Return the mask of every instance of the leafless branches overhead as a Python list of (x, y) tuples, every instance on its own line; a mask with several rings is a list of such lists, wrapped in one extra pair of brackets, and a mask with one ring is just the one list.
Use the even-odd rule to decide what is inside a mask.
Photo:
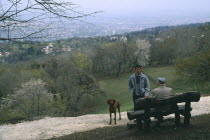
[[(79, 5), (76, 4), (72, 2), (63, 0), (0, 0), (0, 40), (15, 40), (26, 39), (30, 37), (38, 37), (37, 34), (44, 31), (49, 25), (56, 21), (64, 19), (69, 20), (77, 20), (81, 21), (83, 18), (94, 14), (98, 12), (88, 13), (86, 14), (81, 11), (79, 11)], [(43, 24), (45, 23), (45, 25), (41, 26), (40, 26), (35, 30), (31, 31), (28, 29), (36, 24), (39, 22)], [(10, 32), (18, 32), (18, 31), (22, 34), (15, 35)], [(28, 32), (25, 30), (29, 30), (29, 31)], [(23, 32), (24, 29), (24, 34)]]

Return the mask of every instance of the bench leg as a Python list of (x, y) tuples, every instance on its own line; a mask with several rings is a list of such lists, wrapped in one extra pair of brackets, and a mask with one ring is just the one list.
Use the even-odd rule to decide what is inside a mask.
[(185, 109), (184, 122), (184, 127), (189, 127), (190, 125), (190, 121), (191, 115), (190, 110), (191, 102), (186, 102), (185, 105)]
[(137, 128), (141, 130), (143, 129), (142, 119), (137, 119)]
[(180, 126), (180, 113), (176, 112), (175, 115), (175, 126), (178, 127)]
[(152, 119), (149, 118), (145, 119), (144, 125), (145, 131), (150, 131), (150, 126), (151, 120)]
[(184, 127), (189, 127), (190, 126), (190, 122), (191, 114), (189, 113), (185, 115), (184, 120)]
[(133, 122), (129, 122), (128, 124), (127, 122), (127, 128), (130, 129), (131, 129), (137, 126), (137, 123)]

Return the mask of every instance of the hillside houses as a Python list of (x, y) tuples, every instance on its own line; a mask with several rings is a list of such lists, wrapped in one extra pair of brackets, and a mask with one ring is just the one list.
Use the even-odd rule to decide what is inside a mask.
[(112, 41), (116, 41), (119, 40), (125, 43), (127, 43), (127, 37), (125, 36), (120, 36), (122, 37), (118, 36), (114, 36), (110, 37), (111, 42)]
[(45, 54), (49, 54), (53, 52), (54, 50), (54, 48), (51, 42), (49, 45), (44, 48), (43, 47), (43, 51)]
[(46, 55), (51, 54), (59, 53), (64, 52), (68, 52), (72, 51), (72, 48), (68, 46), (62, 45), (62, 47), (54, 47), (52, 43), (48, 43), (50, 44), (42, 49), (42, 50)]
[(0, 62), (4, 63), (5, 62), (5, 58), (9, 56), (10, 54), (10, 52), (0, 52)]
[(0, 52), (0, 57), (5, 57), (3, 56), (8, 57), (10, 54), (10, 52)]

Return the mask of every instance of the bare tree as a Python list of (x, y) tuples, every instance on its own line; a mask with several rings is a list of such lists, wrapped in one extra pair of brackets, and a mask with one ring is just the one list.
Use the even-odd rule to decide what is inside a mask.
[[(71, 20), (77, 20), (81, 21), (84, 17), (91, 15), (98, 12), (96, 12), (85, 14), (82, 12), (80, 12), (78, 8), (79, 6), (72, 2), (63, 0), (4, 0), (0, 0), (0, 41), (4, 41), (7, 40), (12, 41), (31, 38), (35, 38), (44, 37), (37, 34), (42, 32), (52, 24), (56, 21), (64, 19)], [(31, 26), (35, 26), (38, 28), (35, 30), (29, 30)], [(14, 31), (19, 33), (21, 34), (16, 35), (15, 36)], [(39, 26), (35, 25), (39, 23)], [(27, 32), (23, 31), (27, 30)]]

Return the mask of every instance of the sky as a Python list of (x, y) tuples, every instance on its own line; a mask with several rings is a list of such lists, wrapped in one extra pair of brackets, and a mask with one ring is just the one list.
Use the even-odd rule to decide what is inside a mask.
[(92, 12), (95, 11), (103, 11), (103, 14), (100, 15), (132, 15), (151, 16), (165, 15), (172, 16), (206, 16), (210, 15), (210, 10), (209, 5), (210, 7), (210, 0), (103, 0), (105, 1), (99, 0), (72, 0), (77, 4), (79, 4), (81, 9), (84, 11)]

